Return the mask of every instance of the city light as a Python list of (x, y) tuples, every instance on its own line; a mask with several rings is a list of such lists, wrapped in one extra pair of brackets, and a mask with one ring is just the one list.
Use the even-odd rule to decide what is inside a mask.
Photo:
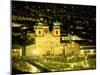
[(63, 46), (60, 46), (61, 50), (63, 49)]
[(94, 54), (94, 50), (90, 50), (90, 53), (93, 54)]
[(54, 22), (53, 24), (56, 26), (57, 25), (62, 25), (58, 22)]
[(80, 56), (84, 56), (83, 57), (85, 56), (85, 51), (84, 50), (80, 50)]
[(22, 24), (18, 24), (12, 23), (12, 27), (20, 27), (21, 25)]
[(81, 53), (84, 54), (84, 50), (81, 50)]
[(27, 29), (29, 27), (23, 27), (20, 29)]
[(42, 23), (40, 22), (37, 24), (42, 25)]
[[(96, 28), (96, 7), (94, 6), (77, 5), (63, 4), (48, 3), (34, 2), (14, 1), (12, 1), (12, 52), (12, 69), (14, 74), (18, 73), (18, 72), (22, 74), (28, 73), (32, 73), (46, 72), (63, 71), (84, 70), (91, 69), (95, 69), (96, 67)], [(13, 46), (16, 45), (18, 46)]]

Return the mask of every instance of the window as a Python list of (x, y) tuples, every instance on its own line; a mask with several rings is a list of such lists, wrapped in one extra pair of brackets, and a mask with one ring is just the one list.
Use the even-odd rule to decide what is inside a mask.
[(47, 30), (44, 32), (47, 33)]
[(41, 31), (39, 31), (39, 34), (41, 34)]
[(58, 34), (58, 31), (56, 31), (56, 34)]

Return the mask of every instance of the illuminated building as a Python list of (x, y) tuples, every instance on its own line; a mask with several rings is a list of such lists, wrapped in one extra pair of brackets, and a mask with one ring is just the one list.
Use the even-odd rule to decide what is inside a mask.
[(12, 57), (21, 57), (22, 55), (22, 48), (23, 50), (22, 46), (21, 46), (14, 44), (12, 47)]
[[(36, 55), (59, 55), (60, 53), (60, 26), (58, 25), (54, 25), (52, 30), (50, 33), (49, 28), (49, 26), (41, 23), (37, 23), (39, 24), (33, 28), (35, 28), (35, 47), (31, 49), (33, 49), (33, 54)], [(26, 54), (30, 49), (30, 47), (28, 48)]]
[(52, 30), (53, 31), (49, 31), (49, 26), (43, 23), (39, 23), (35, 26), (34, 27), (35, 33), (27, 33), (27, 34), (30, 38), (33, 37), (34, 37), (35, 41), (35, 44), (27, 46), (26, 49), (26, 56), (30, 56), (34, 55), (38, 56), (47, 55), (78, 55), (79, 53), (79, 48), (80, 50), (79, 44), (74, 42), (75, 41), (67, 42), (62, 43), (60, 39), (61, 38), (60, 29), (60, 23), (54, 23)]

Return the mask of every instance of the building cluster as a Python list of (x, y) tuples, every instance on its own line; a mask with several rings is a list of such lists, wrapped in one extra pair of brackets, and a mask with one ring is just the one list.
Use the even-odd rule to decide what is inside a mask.
[[(26, 38), (29, 40), (33, 41), (34, 43), (24, 46), (26, 47), (24, 48), (20, 46), (14, 45), (12, 52), (13, 52), (13, 56), (23, 56), (23, 54), (28, 57), (35, 56), (53, 56), (51, 55), (56, 56), (57, 54), (57, 56), (61, 55), (66, 56), (70, 56), (74, 55), (79, 56), (91, 55), (95, 54), (95, 46), (93, 45), (88, 45), (86, 41), (86, 43), (82, 45), (82, 42), (80, 41), (85, 41), (84, 39), (79, 37), (75, 35), (68, 34), (68, 36), (61, 33), (61, 28), (60, 23), (56, 22), (54, 24), (52, 28), (52, 31), (49, 30), (49, 25), (45, 24), (46, 23), (39, 22), (38, 24), (33, 27), (33, 31), (28, 31), (27, 30), (26, 35), (25, 39)], [(17, 27), (21, 26), (21, 24), (17, 24), (13, 23), (12, 25), (15, 27)], [(17, 34), (13, 32), (13, 35), (17, 35)], [(25, 29), (28, 27), (22, 27)]]
[[(79, 55), (81, 51), (84, 56), (84, 50), (88, 55), (88, 51), (90, 53), (91, 47), (93, 51), (95, 51), (96, 39), (96, 17), (96, 7), (94, 6), (73, 5), (60, 4), (50, 3), (44, 3), (30, 2), (12, 1), (12, 23), (13, 21), (12, 28), (12, 33), (13, 37), (12, 42), (15, 44), (19, 44), (24, 47), (21, 52), (23, 56), (23, 50), (26, 57), (27, 56), (32, 56), (37, 55), (35, 56), (52, 55)], [(28, 40), (26, 39), (33, 41), (33, 44), (29, 44), (26, 42), (29, 42), (24, 40)], [(15, 54), (18, 50), (13, 50)], [(57, 23), (58, 21), (60, 23)], [(16, 49), (16, 48), (17, 47), (13, 48)], [(18, 48), (20, 49), (19, 46)], [(56, 23), (54, 23), (55, 21)], [(16, 23), (18, 24), (15, 24)], [(39, 24), (36, 24), (37, 23)], [(17, 43), (16, 42), (17, 40)], [(18, 43), (19, 42), (21, 43)]]
[(35, 43), (34, 41), (34, 44), (33, 44), (26, 46), (26, 51), (25, 49), (26, 53), (25, 51), (25, 56), (40, 56), (51, 55), (55, 55), (53, 56), (58, 55), (65, 55), (63, 56), (70, 55), (78, 55), (80, 51), (80, 47), (78, 43), (74, 43), (76, 42), (70, 40), (69, 42), (61, 42), (61, 36), (60, 27), (59, 23), (58, 23), (54, 25), (53, 24), (53, 28), (52, 31), (49, 31), (49, 26), (45, 24), (41, 23), (37, 23), (39, 24), (35, 26), (34, 27), (35, 32), (27, 32), (27, 37), (30, 41), (30, 39), (34, 39)]

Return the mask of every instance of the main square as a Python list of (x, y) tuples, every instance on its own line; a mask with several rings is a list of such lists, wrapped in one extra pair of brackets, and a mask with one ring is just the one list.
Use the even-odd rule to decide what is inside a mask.
[(11, 53), (12, 63), (11, 61), (12, 67), (12, 74), (30, 74), (39, 73), (50, 72), (69, 71), (88, 70), (96, 69), (96, 6), (80, 5), (65, 4), (49, 3), (38, 2), (18, 1), (12, 1), (12, 20), (11, 24), (12, 30), (12, 48)]

